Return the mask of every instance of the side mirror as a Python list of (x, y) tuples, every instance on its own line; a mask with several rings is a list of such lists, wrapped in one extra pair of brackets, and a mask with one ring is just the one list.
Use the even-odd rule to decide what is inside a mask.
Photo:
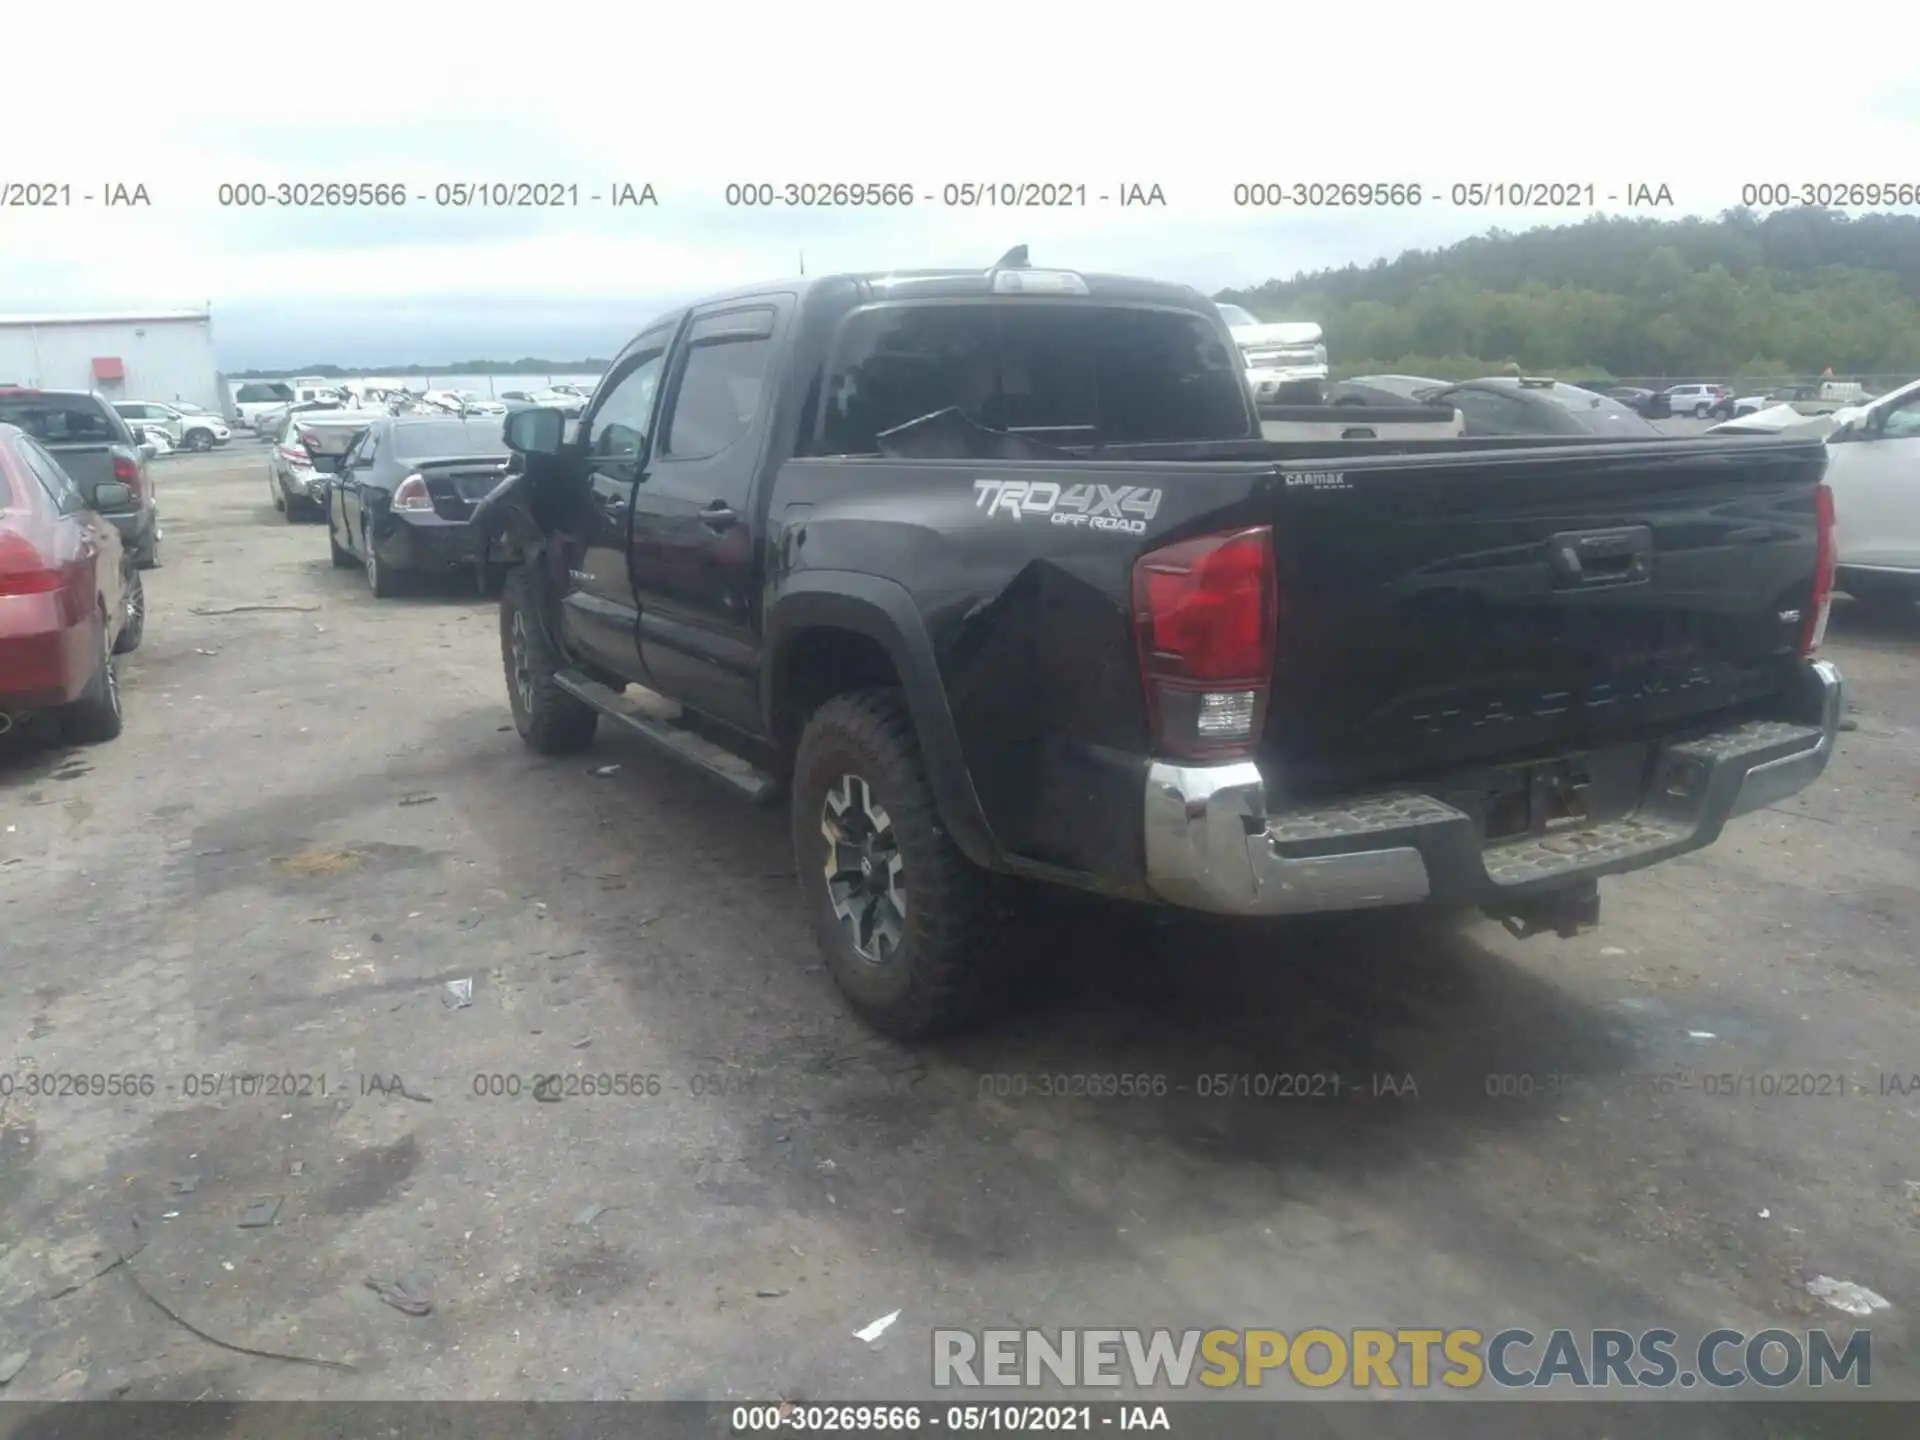
[(132, 490), (125, 484), (115, 481), (97, 483), (92, 490), (91, 508), (98, 511), (116, 511), (131, 508), (134, 502)]
[(144, 461), (150, 461), (158, 454), (157, 447), (148, 439), (137, 447), (140, 458)]
[(563, 448), (567, 417), (558, 409), (541, 407), (515, 412), (507, 416), (503, 428), (503, 438), (510, 449), (529, 455), (557, 456)]

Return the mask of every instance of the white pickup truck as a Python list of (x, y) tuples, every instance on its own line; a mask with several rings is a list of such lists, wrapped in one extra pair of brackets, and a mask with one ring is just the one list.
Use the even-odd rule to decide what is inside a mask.
[(1826, 476), (1835, 507), (1836, 587), (1862, 602), (1910, 605), (1920, 597), (1920, 380), (1866, 403), (1847, 407), (1835, 414), (1836, 428), (1826, 437), (1830, 459)]
[(1320, 405), (1328, 375), (1328, 356), (1321, 327), (1315, 322), (1263, 322), (1240, 306), (1222, 303), (1217, 306), (1240, 349), (1256, 402), (1289, 405)]

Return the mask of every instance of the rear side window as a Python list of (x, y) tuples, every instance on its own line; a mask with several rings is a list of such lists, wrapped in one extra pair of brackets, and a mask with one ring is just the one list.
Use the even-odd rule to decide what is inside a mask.
[(120, 421), (99, 402), (88, 397), (63, 398), (39, 395), (0, 397), (0, 422), (17, 425), (31, 437), (45, 444), (111, 444), (121, 442)]
[(987, 428), (1025, 433), (1055, 444), (1082, 445), (1248, 438), (1252, 428), (1239, 363), (1213, 321), (1193, 313), (1134, 307), (1026, 302), (876, 307), (850, 317), (825, 387), (821, 454), (877, 454), (877, 434), (953, 407)]
[(241, 386), (236, 396), (236, 403), (258, 403), (291, 400), (292, 396), (291, 391), (285, 386), (260, 383), (251, 383)]

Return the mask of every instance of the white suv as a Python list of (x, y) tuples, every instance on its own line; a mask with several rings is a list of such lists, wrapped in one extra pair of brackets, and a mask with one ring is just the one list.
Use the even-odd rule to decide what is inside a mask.
[(1730, 418), (1734, 415), (1735, 397), (1727, 387), (1714, 384), (1684, 384), (1669, 388), (1665, 393), (1674, 416), (1692, 415), (1698, 418), (1720, 415)]
[(131, 426), (164, 431), (175, 448), (203, 452), (228, 443), (233, 432), (221, 417), (189, 405), (131, 401), (113, 403), (113, 408)]

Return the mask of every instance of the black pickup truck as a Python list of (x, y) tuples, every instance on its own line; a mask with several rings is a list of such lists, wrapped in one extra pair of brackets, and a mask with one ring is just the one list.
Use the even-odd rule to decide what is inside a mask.
[(744, 289), (664, 316), (627, 345), (579, 421), (534, 408), (506, 420), (511, 473), (475, 512), (475, 531), (518, 557), (501, 593), (500, 628), (511, 710), (524, 741), (547, 755), (582, 749), (606, 716), (762, 802), (788, 795), (800, 885), (833, 975), (871, 1024), (906, 1037), (974, 1020), (1001, 990), (1000, 927), (1024, 881), (1052, 882), (1138, 902), (1260, 917), (1424, 903), (1485, 909), (1517, 933), (1572, 933), (1598, 919), (1597, 879), (1711, 844), (1729, 818), (1801, 790), (1827, 766), (1842, 709), (1842, 677), (1817, 658), (1832, 579), (1831, 506), (1819, 443), (1764, 438), (1267, 441), (1219, 312), (1186, 287), (1031, 268), (1017, 251), (991, 270), (832, 276)]

